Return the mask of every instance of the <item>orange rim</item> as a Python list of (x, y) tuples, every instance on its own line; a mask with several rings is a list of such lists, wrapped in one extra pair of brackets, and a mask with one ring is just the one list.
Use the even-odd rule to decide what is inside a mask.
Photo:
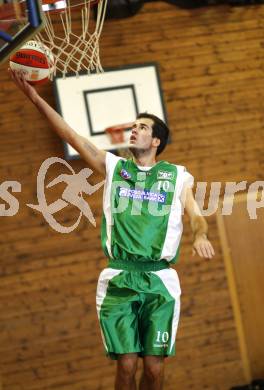
[(127, 130), (132, 127), (132, 123), (124, 123), (126, 124), (122, 124), (109, 127), (105, 129), (105, 132), (109, 135), (112, 144), (123, 143), (125, 142), (124, 136), (125, 130)]

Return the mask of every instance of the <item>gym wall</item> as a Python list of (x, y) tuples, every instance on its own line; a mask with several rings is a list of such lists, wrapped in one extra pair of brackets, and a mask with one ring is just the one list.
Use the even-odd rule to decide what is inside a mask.
[[(102, 190), (86, 198), (95, 216), (97, 224), (96, 229), (83, 217), (79, 227), (69, 234), (59, 234), (51, 228), (40, 213), (26, 206), (27, 203), (37, 204), (37, 173), (43, 161), (51, 156), (64, 157), (62, 142), (32, 105), (16, 88), (8, 76), (7, 65), (1, 65), (0, 116), (1, 135), (0, 150), (1, 183), (13, 180), (21, 183), (21, 192), (13, 193), (19, 203), (19, 211), (13, 217), (1, 217), (0, 308), (0, 369), (4, 390), (96, 390), (113, 389), (115, 364), (104, 356), (95, 307), (96, 282), (100, 271), (107, 265), (100, 243), (100, 226)], [(161, 158), (187, 167), (197, 181), (222, 182), (222, 194), (225, 182), (245, 180), (249, 183), (263, 179), (263, 110), (264, 94), (263, 67), (264, 7), (232, 8), (228, 6), (185, 10), (163, 2), (147, 3), (136, 16), (128, 19), (106, 21), (101, 40), (101, 57), (104, 67), (157, 61), (159, 66), (169, 125), (172, 131), (172, 141)], [(212, 261), (191, 256), (192, 235), (186, 216), (180, 261), (176, 266), (182, 285), (182, 311), (177, 340), (177, 356), (167, 360), (165, 389), (224, 390), (245, 381), (216, 219), (214, 215), (208, 218), (211, 240), (217, 253)], [(75, 207), (68, 206), (56, 215), (59, 222), (71, 226), (80, 214)], [(46, 191), (48, 204), (61, 198), (65, 183)], [(38, 88), (42, 96), (55, 108), (55, 103), (51, 83)], [(47, 182), (62, 173), (70, 173), (62, 165), (56, 164), (48, 173)], [(86, 165), (82, 160), (75, 160), (71, 164), (76, 173)], [(95, 173), (89, 180), (94, 184), (103, 179)]]

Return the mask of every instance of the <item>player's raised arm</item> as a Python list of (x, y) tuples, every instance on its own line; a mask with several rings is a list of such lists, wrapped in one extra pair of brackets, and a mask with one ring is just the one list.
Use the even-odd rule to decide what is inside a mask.
[(215, 253), (213, 247), (211, 243), (207, 237), (208, 227), (207, 223), (205, 219), (202, 215), (198, 205), (194, 198), (192, 189), (188, 186), (184, 191), (182, 195), (182, 200), (188, 215), (190, 217), (191, 227), (194, 235), (193, 250), (193, 256), (196, 252), (200, 257), (211, 258), (213, 257)]
[(67, 124), (64, 120), (44, 99), (42, 99), (35, 89), (26, 81), (22, 73), (14, 72), (10, 70), (10, 73), (15, 83), (32, 102), (46, 119), (53, 129), (64, 141), (68, 143), (80, 154), (82, 158), (90, 164), (94, 169), (103, 174), (105, 174), (105, 151), (100, 150), (84, 137), (81, 136)]

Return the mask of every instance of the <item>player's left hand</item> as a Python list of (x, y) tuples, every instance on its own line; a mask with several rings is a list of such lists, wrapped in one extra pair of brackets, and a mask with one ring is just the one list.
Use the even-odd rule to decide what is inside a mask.
[(8, 70), (11, 77), (14, 82), (19, 89), (35, 104), (37, 100), (38, 96), (38, 94), (34, 87), (27, 82), (25, 77), (25, 73), (22, 71), (16, 71), (12, 70), (9, 68)]
[(209, 258), (211, 259), (215, 254), (214, 249), (212, 245), (205, 235), (203, 236), (198, 237), (194, 240), (192, 253), (193, 257), (196, 253), (201, 257), (205, 258)]

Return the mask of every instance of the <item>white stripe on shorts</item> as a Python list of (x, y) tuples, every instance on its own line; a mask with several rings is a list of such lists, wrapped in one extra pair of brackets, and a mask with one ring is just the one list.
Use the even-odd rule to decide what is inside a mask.
[[(110, 268), (106, 268), (100, 273), (97, 286), (96, 299), (96, 303), (97, 313), (99, 321), (99, 325), (100, 323), (100, 313), (101, 307), (106, 296), (108, 285), (111, 279), (116, 276), (122, 272), (122, 270), (119, 270)], [(108, 351), (108, 350), (104, 336), (102, 330), (100, 325), (101, 334), (106, 351)]]
[(179, 321), (180, 311), (180, 299), (181, 291), (179, 279), (176, 270), (172, 268), (167, 268), (169, 269), (165, 269), (158, 271), (152, 272), (160, 278), (171, 296), (173, 297), (175, 301), (173, 319), (172, 323), (171, 336), (170, 353), (172, 349), (175, 342), (178, 325)]

